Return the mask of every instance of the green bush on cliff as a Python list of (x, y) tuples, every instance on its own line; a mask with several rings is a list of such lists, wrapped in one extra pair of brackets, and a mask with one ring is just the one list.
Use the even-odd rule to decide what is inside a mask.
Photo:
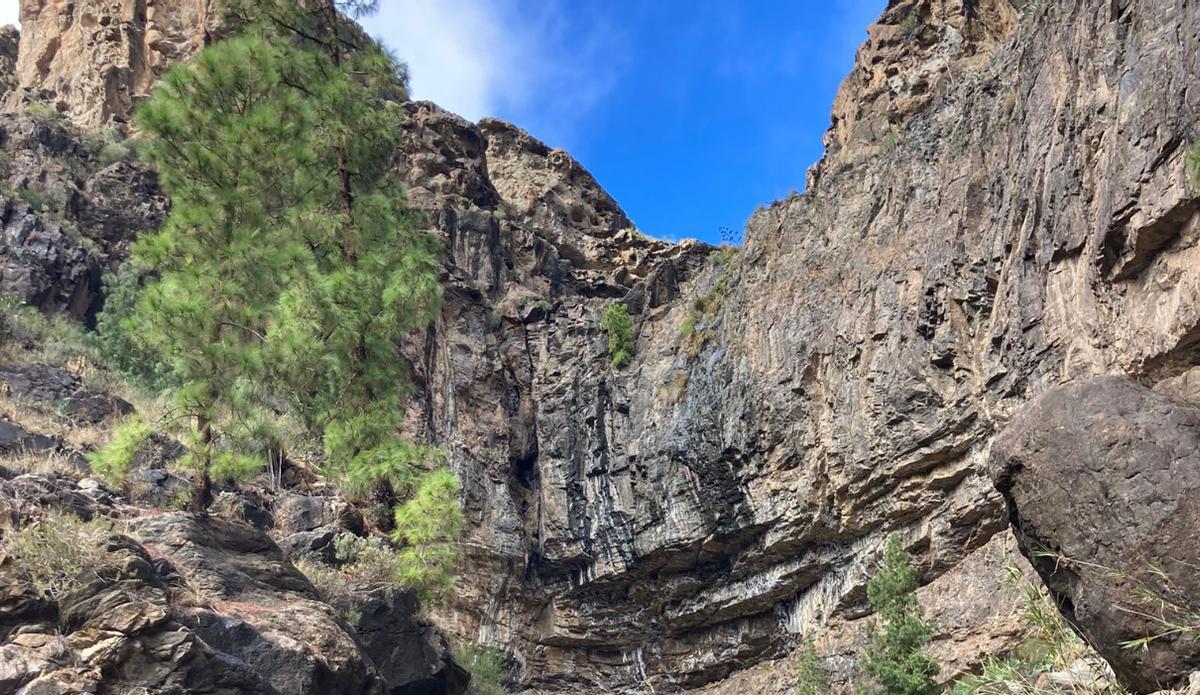
[(87, 454), (91, 469), (99, 478), (113, 487), (120, 488), (124, 486), (133, 463), (137, 455), (149, 441), (153, 432), (152, 427), (139, 416), (131, 416), (114, 428), (110, 442), (107, 446)]
[(300, 568), (328, 599), (344, 598), (380, 587), (393, 586), (412, 590), (424, 600), (440, 598), (453, 584), (454, 572), (459, 558), (458, 541), (464, 520), (458, 500), (459, 484), (457, 478), (446, 469), (437, 469), (422, 476), (412, 497), (394, 509), (396, 528), (392, 535), (394, 546), (379, 538), (365, 538), (346, 533), (338, 536), (333, 543), (336, 557), (341, 566), (337, 569), (310, 562), (301, 563)]
[(606, 307), (603, 312), (601, 320), (601, 327), (607, 337), (608, 352), (613, 367), (618, 368), (624, 367), (630, 362), (634, 352), (633, 325), (628, 309), (624, 303), (616, 302)]
[(1200, 189), (1200, 142), (1196, 142), (1186, 154), (1185, 161), (1188, 176), (1194, 188)]
[(502, 684), (506, 676), (505, 665), (506, 658), (503, 651), (495, 647), (479, 644), (472, 644), (463, 649), (454, 651), (454, 660), (471, 674), (471, 678), (466, 695), (503, 695), (507, 692)]
[(801, 646), (796, 657), (796, 684), (795, 695), (828, 695), (831, 689), (831, 681), (828, 673), (823, 665), (812, 640), (808, 639)]
[(877, 618), (867, 628), (867, 644), (859, 664), (867, 680), (859, 686), (859, 692), (869, 695), (931, 695), (941, 690), (934, 680), (939, 670), (938, 664), (923, 651), (931, 638), (933, 629), (916, 600), (917, 574), (897, 535), (893, 535), (887, 540), (881, 566), (868, 583), (868, 598)]

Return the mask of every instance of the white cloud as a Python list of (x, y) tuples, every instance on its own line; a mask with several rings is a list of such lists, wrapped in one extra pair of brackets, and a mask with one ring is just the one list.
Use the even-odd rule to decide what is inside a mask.
[(0, 0), (0, 26), (11, 25), (19, 25), (19, 0)]
[(432, 100), (473, 120), (495, 113), (500, 91), (513, 80), (512, 69), (518, 61), (511, 48), (514, 44), (497, 4), (463, 0), (392, 0), (382, 4), (379, 13), (365, 19), (364, 23), (371, 32), (394, 50), (410, 66), (412, 94), (415, 98)]
[[(571, 22), (555, 4), (492, 0), (388, 0), (376, 15), (364, 18), (363, 25), (409, 65), (413, 98), (433, 101), (472, 120), (499, 115), (518, 121), (538, 136), (563, 146), (570, 137), (574, 123), (607, 93), (622, 62), (613, 58), (613, 49), (622, 46), (620, 34), (603, 21)], [(579, 26), (588, 27), (585, 35), (579, 35)]]

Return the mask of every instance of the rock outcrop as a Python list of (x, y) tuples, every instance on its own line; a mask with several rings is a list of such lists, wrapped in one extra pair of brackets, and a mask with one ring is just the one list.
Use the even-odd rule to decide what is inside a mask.
[(153, 0), (133, 3), (104, 0), (20, 0), (21, 31), (19, 56), (15, 68), (16, 83), (6, 100), (10, 109), (27, 102), (47, 102), (79, 125), (91, 127), (123, 126), (127, 122), (136, 99), (147, 94), (168, 67), (192, 55), (209, 42), (219, 23), (220, 13), (214, 0)]
[[(1192, 491), (1200, 484), (1200, 410), (1156, 393), (1125, 378), (1105, 377), (1053, 389), (1022, 409), (994, 443), (992, 453), (998, 490), (1003, 492), (1021, 549), (1035, 566), (1070, 621), (1108, 661), (1124, 681), (1141, 693), (1183, 685), (1190, 673), (1200, 668), (1200, 625), (1194, 624), (1200, 604), (1200, 551), (1194, 541), (1200, 522), (1200, 502)], [(1144, 648), (1128, 646), (1150, 637)]]
[(16, 85), (16, 63), (18, 55), (19, 37), (19, 32), (15, 27), (9, 26), (0, 27), (0, 104), (5, 99), (7, 95)]
[[(811, 173), (809, 191), (759, 211), (748, 225), (745, 250), (700, 262), (707, 249), (647, 246), (619, 231), (623, 223), (566, 158), (493, 121), (474, 126), (416, 104), (401, 163), (412, 198), (447, 241), (448, 302), (438, 325), (410, 353), (423, 389), (413, 405), (414, 434), (446, 448), (463, 482), (471, 528), (462, 594), (442, 620), (460, 635), (512, 644), (523, 683), (553, 689), (692, 687), (786, 652), (803, 634), (864, 614), (864, 579), (885, 536), (899, 532), (921, 563), (923, 581), (935, 581), (1008, 526), (1001, 496), (991, 487), (986, 464), (993, 435), (1027, 399), (1061, 382), (1117, 371), (1156, 381), (1194, 360), (1193, 336), (1200, 321), (1196, 194), (1186, 179), (1183, 159), (1200, 120), (1200, 94), (1190, 84), (1200, 65), (1194, 46), (1200, 10), (1164, 1), (1022, 6), (993, 2), (893, 2), (875, 27), (840, 95), (827, 158)], [(621, 371), (609, 366), (598, 314), (611, 301), (625, 301), (635, 319), (636, 357)]]
[(33, 593), (15, 565), (0, 553), (0, 690), (27, 693), (287, 693), (429, 693), (457, 695), (465, 689), (466, 675), (450, 660), (444, 640), (418, 617), (415, 599), (395, 592), (368, 600), (351, 625), (320, 597), (308, 580), (289, 563), (269, 536), (243, 522), (173, 513), (152, 513), (119, 504), (119, 497), (93, 480), (74, 481), (59, 476), (24, 475), (0, 482), (0, 515), (6, 533), (56, 512), (88, 518), (124, 518), (117, 532), (106, 540), (107, 569), (83, 568), (66, 595), (50, 597)]
[(100, 290), (103, 273), (115, 270), (137, 232), (159, 227), (169, 206), (158, 188), (156, 176), (142, 165), (120, 159), (132, 157), (122, 145), (106, 142), (104, 137), (86, 135), (59, 117), (39, 115), (0, 115), (0, 291), (48, 313), (63, 313), (89, 323), (101, 305)]

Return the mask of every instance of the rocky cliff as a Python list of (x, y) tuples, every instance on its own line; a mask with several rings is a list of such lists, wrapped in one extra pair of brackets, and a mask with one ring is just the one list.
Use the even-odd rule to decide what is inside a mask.
[[(798, 634), (862, 615), (864, 569), (888, 532), (901, 532), (931, 581), (960, 564), (1008, 526), (1002, 502), (986, 475), (987, 454), (995, 431), (1030, 397), (1057, 383), (1116, 371), (1154, 382), (1193, 358), (1199, 276), (1195, 272), (1197, 198), (1185, 175), (1184, 156), (1200, 119), (1198, 9), (1172, 2), (1040, 4), (993, 2), (893, 2), (874, 27), (836, 101), (826, 157), (811, 173), (808, 192), (760, 210), (748, 224), (745, 249), (701, 264), (687, 254), (640, 280), (577, 247), (615, 233), (609, 217), (562, 199), (573, 170), (496, 144), (522, 140), (489, 122), (460, 136), (472, 148), (438, 148), (425, 167), (406, 167), (413, 200), (469, 180), (473, 160), (483, 162), (509, 217), (475, 231), (431, 205), (438, 228), (450, 234), (453, 268), (473, 269), (480, 303), (469, 320), (454, 300), (417, 360), (429, 389), (417, 422), (453, 453), (476, 525), (459, 619), (464, 631), (518, 645), (525, 682), (549, 686), (652, 683), (656, 688), (695, 685), (786, 650)], [(507, 311), (509, 292), (528, 283), (492, 285), (496, 267), (506, 271), (517, 220), (536, 230), (587, 223), (549, 269), (535, 273), (549, 310)], [(626, 370), (610, 369), (596, 321), (603, 305), (624, 300), (636, 318), (637, 356)], [(488, 306), (500, 306), (501, 327), (487, 329)], [(478, 258), (498, 237), (502, 258)], [(528, 268), (539, 254), (535, 243), (525, 253)]]
[(125, 125), (137, 97), (145, 96), (168, 67), (192, 55), (210, 41), (221, 15), (212, 0), (139, 0), (135, 2), (104, 0), (77, 2), (66, 0), (21, 0), (20, 5), (20, 51), (15, 67), (15, 79), (6, 106), (11, 109), (27, 102), (46, 102), (81, 125), (96, 128)]
[[(434, 327), (405, 346), (419, 384), (407, 419), (410, 435), (443, 447), (461, 478), (468, 525), (459, 591), (435, 616), (457, 638), (499, 643), (509, 649), (516, 684), (555, 691), (662, 691), (700, 686), (762, 662), (712, 692), (788, 692), (787, 668), (767, 664), (814, 634), (829, 664), (845, 671), (864, 615), (866, 573), (888, 533), (899, 533), (921, 564), (924, 600), (944, 625), (934, 646), (950, 674), (1010, 648), (1019, 636), (1011, 610), (1016, 594), (1001, 578), (1013, 556), (1004, 501), (988, 476), (987, 463), (995, 434), (1031, 398), (1060, 383), (1118, 372), (1152, 385), (1197, 362), (1199, 199), (1185, 172), (1185, 152), (1200, 134), (1200, 7), (1172, 0), (1041, 2), (1006, 0), (893, 0), (873, 27), (835, 101), (824, 159), (810, 172), (807, 192), (759, 209), (747, 226), (744, 249), (728, 250), (647, 240), (580, 164), (505, 122), (469, 123), (428, 103), (413, 103), (397, 160), (410, 198), (445, 242), (445, 306)], [(128, 59), (147, 50), (150, 14), (119, 20), (123, 38), (103, 50), (71, 38), (88, 27), (52, 17), (125, 17), (91, 2), (51, 5), (24, 3), (19, 95), (47, 89), (79, 124), (119, 121), (159, 66), (202, 44), (204, 13), (187, 3), (153, 20), (182, 32), (156, 60)], [(636, 348), (632, 364), (617, 370), (609, 362), (598, 316), (612, 302), (623, 302), (634, 317)], [(104, 81), (66, 88), (53, 67), (97, 60)], [(55, 44), (45, 68), (28, 53)]]

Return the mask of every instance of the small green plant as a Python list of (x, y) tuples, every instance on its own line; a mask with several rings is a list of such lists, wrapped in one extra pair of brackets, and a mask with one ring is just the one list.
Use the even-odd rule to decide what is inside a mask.
[(722, 244), (721, 246), (708, 253), (707, 260), (710, 265), (729, 267), (733, 262), (740, 250), (738, 247), (730, 244)]
[(23, 104), (22, 111), (27, 115), (39, 118), (46, 118), (59, 119), (63, 118), (63, 114), (57, 110), (54, 106), (46, 102), (38, 101)]
[(495, 647), (479, 644), (471, 644), (460, 650), (456, 650), (454, 656), (455, 661), (472, 675), (467, 691), (467, 695), (502, 695), (507, 692), (502, 684), (507, 674), (505, 668), (506, 657), (503, 651)]
[(52, 514), (23, 527), (3, 540), (5, 551), (13, 560), (15, 569), (29, 580), (39, 597), (56, 601), (87, 586), (91, 581), (117, 569), (117, 561), (107, 550), (108, 539), (116, 532), (114, 526), (107, 520), (82, 521), (73, 514)]
[(17, 192), (17, 197), (25, 201), (31, 208), (40, 213), (60, 213), (66, 210), (69, 199), (69, 195), (66, 189), (60, 184), (46, 188), (40, 188), (26, 187)]
[(801, 645), (796, 658), (796, 684), (795, 695), (828, 695), (831, 689), (831, 683), (829, 675), (823, 665), (812, 640), (808, 639)]
[(989, 658), (984, 660), (978, 673), (967, 676), (955, 683), (952, 690), (954, 695), (1015, 695), (1035, 692), (1035, 668), (1020, 658), (1013, 657), (1004, 659)]
[(1190, 148), (1185, 157), (1185, 164), (1188, 176), (1194, 189), (1200, 189), (1200, 140)]
[(1077, 695), (1127, 695), (1126, 691), (1113, 680), (1094, 651), (1074, 632), (1043, 590), (1022, 578), (1020, 570), (1013, 565), (1009, 570), (1012, 583), (1019, 584), (1024, 600), (1023, 622), (1026, 628), (1025, 638), (1013, 653), (1001, 659), (991, 658), (984, 660), (978, 672), (960, 679), (953, 686), (953, 695), (1037, 695), (1045, 691), (1037, 686), (1039, 677), (1048, 671), (1061, 671), (1078, 668), (1082, 664), (1093, 670), (1095, 678), (1085, 684), (1074, 686), (1067, 692)]
[(399, 555), (397, 581), (400, 585), (415, 590), (423, 599), (438, 598), (453, 585), (455, 568), (459, 557), (457, 541), (463, 525), (463, 516), (458, 496), (460, 487), (457, 477), (447, 469), (439, 469), (426, 474), (413, 496), (394, 510), (395, 528), (393, 539), (402, 546)]
[(606, 307), (603, 312), (601, 320), (601, 327), (607, 335), (609, 355), (613, 368), (621, 368), (629, 364), (634, 353), (633, 326), (628, 309), (624, 303), (616, 302)]
[[(719, 280), (704, 294), (694, 299), (680, 327), (680, 341), (690, 360), (698, 356), (703, 346), (714, 334), (714, 328), (708, 320), (722, 308), (732, 288), (730, 277), (733, 256), (731, 253), (726, 260), (719, 260), (711, 264), (724, 268)], [(714, 259), (710, 253), (709, 260)]]
[(137, 415), (126, 419), (113, 430), (111, 441), (104, 447), (86, 454), (92, 470), (103, 481), (116, 488), (123, 488), (127, 480), (133, 464), (138, 454), (150, 440), (153, 430), (150, 424)]
[(102, 146), (97, 156), (98, 163), (102, 168), (118, 162), (129, 162), (134, 161), (137, 157), (137, 153), (135, 148), (129, 141), (124, 140), (120, 141), (109, 142)]
[(881, 566), (868, 583), (867, 590), (870, 603), (877, 616), (867, 629), (867, 643), (859, 666), (867, 677), (866, 683), (860, 684), (860, 693), (876, 695), (933, 695), (941, 690), (935, 681), (939, 668), (937, 663), (923, 651), (931, 638), (933, 627), (923, 616), (923, 612), (915, 597), (917, 574), (902, 546), (898, 535), (893, 534), (886, 543)]
[(141, 275), (126, 263), (118, 272), (105, 274), (103, 280), (105, 300), (103, 309), (97, 316), (96, 332), (91, 336), (93, 342), (106, 359), (109, 365), (137, 387), (149, 392), (159, 392), (177, 383), (170, 366), (150, 347), (143, 341), (138, 333), (125, 327), (125, 322), (135, 313), (141, 290)]

